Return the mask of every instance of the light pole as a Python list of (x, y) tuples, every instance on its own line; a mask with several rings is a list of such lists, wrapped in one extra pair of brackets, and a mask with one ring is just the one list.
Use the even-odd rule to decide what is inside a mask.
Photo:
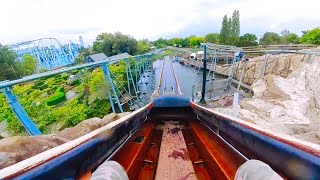
[(202, 88), (202, 92), (201, 97), (202, 95), (200, 102), (202, 104), (206, 104), (205, 98), (206, 84), (206, 77), (207, 65), (206, 50), (207, 48), (205, 44), (203, 46), (204, 50), (203, 63), (203, 75)]

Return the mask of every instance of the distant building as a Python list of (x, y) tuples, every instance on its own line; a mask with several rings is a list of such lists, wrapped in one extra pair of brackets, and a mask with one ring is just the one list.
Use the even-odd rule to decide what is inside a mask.
[(88, 61), (91, 62), (98, 62), (103, 61), (108, 59), (108, 57), (103, 53), (99, 53), (97, 54), (89, 55)]
[[(89, 55), (88, 60), (88, 62), (99, 62), (108, 60), (109, 61), (113, 61), (118, 59), (118, 60), (127, 58), (131, 58), (132, 56), (126, 52), (124, 53), (123, 53), (115, 55), (108, 57), (103, 53), (93, 54), (94, 55)], [(111, 64), (114, 62), (110, 62)]]
[(111, 56), (106, 59), (109, 59), (110, 61), (114, 60), (119, 59), (131, 58), (132, 56), (126, 52), (124, 53), (123, 53)]

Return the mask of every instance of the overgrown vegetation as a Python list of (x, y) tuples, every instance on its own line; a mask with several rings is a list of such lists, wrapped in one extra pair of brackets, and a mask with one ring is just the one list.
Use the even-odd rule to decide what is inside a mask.
[[(64, 73), (53, 76), (40, 79), (36, 81), (18, 85), (13, 87), (13, 92), (17, 97), (29, 116), (40, 130), (42, 133), (46, 134), (69, 127), (71, 127), (86, 119), (93, 117), (99, 117), (101, 118), (110, 112), (111, 108), (108, 97), (108, 92), (111, 85), (105, 82), (103, 73), (101, 67), (96, 67), (90, 69), (76, 70), (68, 73)], [(6, 120), (8, 125), (8, 131), (15, 135), (26, 134), (25, 129), (15, 116), (4, 95), (5, 94), (0, 93), (0, 121)], [(114, 81), (115, 85), (121, 90), (121, 86), (127, 87), (126, 68), (125, 60), (120, 62), (109, 66), (110, 71), (114, 74), (118, 81)], [(70, 100), (66, 100), (65, 92), (71, 90), (77, 93), (76, 97)], [(167, 55), (175, 54), (177, 52), (172, 50), (168, 50), (152, 58), (161, 58)], [(133, 77), (134, 79), (136, 75), (134, 69), (134, 60), (130, 58), (129, 62)], [(78, 77), (73, 82), (69, 82), (71, 75)], [(147, 60), (143, 59), (140, 62)], [(77, 81), (79, 83), (73, 83)]]
[[(30, 82), (26, 84), (13, 86), (13, 93), (17, 95), (19, 101), (23, 106), (30, 117), (43, 133), (49, 133), (53, 131), (62, 129), (73, 126), (85, 119), (93, 117), (99, 117), (101, 118), (109, 112), (110, 108), (110, 104), (107, 98), (107, 86), (106, 86), (103, 78), (103, 74), (100, 68), (96, 68), (91, 72), (88, 70), (82, 70), (77, 74), (80, 78), (81, 83), (75, 86), (68, 85), (66, 77), (68, 78), (72, 73), (65, 73), (47, 78), (40, 79), (34, 82)], [(24, 134), (25, 130), (21, 124), (17, 119), (11, 109), (8, 105), (5, 97), (1, 92), (0, 97), (0, 120), (6, 120), (8, 123), (8, 130), (13, 134)], [(71, 89), (77, 92), (78, 94), (76, 98), (66, 101), (64, 89)], [(110, 66), (111, 71), (122, 71), (126, 69), (123, 63), (118, 66), (116, 65)], [(118, 76), (119, 79), (124, 78), (122, 74), (122, 77)], [(52, 94), (52, 89), (55, 92)]]
[(114, 32), (116, 33), (105, 33), (99, 34), (93, 44), (93, 51), (103, 53), (109, 56), (127, 52), (131, 55), (142, 54), (147, 52), (151, 49), (151, 45), (149, 44), (148, 40), (144, 40), (138, 41), (136, 39), (129, 35), (125, 35), (119, 32)]

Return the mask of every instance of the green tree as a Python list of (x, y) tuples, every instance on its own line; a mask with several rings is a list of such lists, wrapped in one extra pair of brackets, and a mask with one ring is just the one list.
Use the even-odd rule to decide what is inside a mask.
[(185, 37), (182, 42), (182, 47), (190, 47), (190, 38), (195, 37), (197, 36), (192, 35), (188, 37)]
[(221, 44), (227, 44), (228, 39), (230, 32), (230, 28), (227, 15), (226, 14), (223, 18), (222, 25), (220, 32), (220, 35), (219, 40)]
[(38, 60), (33, 56), (28, 54), (27, 54), (23, 56), (21, 64), (22, 65), (23, 73), (24, 76), (31, 75), (35, 73), (36, 73), (37, 69)]
[(21, 63), (16, 61), (17, 56), (16, 55), (13, 51), (10, 50), (8, 46), (4, 46), (0, 44), (0, 81), (7, 80), (15, 79), (21, 77), (22, 73)]
[(108, 56), (110, 56), (126, 52), (133, 55), (137, 54), (137, 48), (138, 42), (132, 37), (128, 35), (125, 35), (119, 32), (117, 32), (113, 34), (109, 33), (105, 33), (99, 34), (93, 44), (93, 50), (100, 53), (104, 53)]
[(243, 47), (253, 46), (257, 46), (258, 45), (257, 38), (254, 34), (247, 33), (245, 34), (244, 35), (239, 37), (239, 41), (238, 46)]
[(240, 31), (240, 14), (238, 10), (235, 10), (233, 13), (232, 17), (228, 19), (227, 15), (226, 14), (223, 18), (222, 25), (220, 32), (220, 42), (221, 44), (232, 45), (237, 45), (238, 43)]
[(207, 34), (204, 38), (205, 38), (205, 42), (207, 42), (217, 44), (219, 43), (219, 38), (220, 34), (218, 33), (211, 33)]
[(95, 53), (91, 48), (82, 48), (79, 53), (79, 54), (76, 58), (74, 62), (75, 66), (76, 64), (80, 64), (87, 63), (87, 59), (89, 55), (91, 55)]
[(292, 33), (288, 30), (283, 30), (281, 33), (283, 37), (283, 39), (285, 43), (289, 43), (298, 44), (300, 40), (299, 36), (293, 33)]
[(315, 44), (320, 45), (320, 27), (314, 29), (313, 30), (307, 31), (307, 33), (302, 36), (300, 40), (301, 43), (311, 44)]
[(183, 39), (181, 38), (173, 38), (168, 41), (169, 45), (177, 47), (182, 46), (183, 42)]
[(231, 20), (229, 18), (229, 27), (230, 25), (229, 29), (230, 31), (229, 35), (230, 33), (229, 42), (227, 42), (231, 45), (237, 45), (238, 43), (240, 31), (240, 14), (238, 10), (235, 10), (233, 13)]
[(153, 45), (157, 47), (158, 48), (163, 48), (168, 46), (168, 40), (161, 38), (158, 39), (153, 42)]
[(138, 48), (138, 54), (143, 54), (149, 52), (151, 50), (151, 46), (148, 40), (145, 39), (145, 40), (138, 41), (137, 50)]
[(200, 43), (203, 43), (204, 42), (204, 38), (202, 37), (191, 37), (190, 40), (190, 46), (191, 48), (195, 48), (200, 47)]
[(283, 38), (279, 35), (277, 33), (271, 32), (266, 32), (260, 40), (259, 39), (259, 44), (262, 45), (266, 45), (281, 44), (283, 42)]

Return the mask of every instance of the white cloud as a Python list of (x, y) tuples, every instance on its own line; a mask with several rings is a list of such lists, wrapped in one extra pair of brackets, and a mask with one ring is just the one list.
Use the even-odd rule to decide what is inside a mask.
[[(11, 43), (43, 37), (55, 37), (64, 42), (68, 40), (77, 41), (79, 35), (82, 35), (85, 42), (90, 43), (94, 40), (97, 34), (103, 32), (111, 32), (120, 31), (126, 34), (130, 34), (139, 39), (144, 38), (154, 39), (161, 36), (172, 35), (179, 35), (179, 32), (184, 32), (182, 36), (190, 34), (211, 32), (220, 29), (221, 19), (224, 14), (231, 15), (234, 9), (240, 10), (241, 20), (241, 28), (242, 32), (262, 33), (265, 31), (281, 31), (281, 28), (288, 28), (295, 32), (319, 26), (320, 20), (320, 14), (316, 13), (320, 3), (318, 0), (304, 0), (303, 2), (290, 0), (270, 0), (266, 1), (250, 0), (167, 0), (98, 0), (0, 0), (0, 43)], [(202, 24), (201, 29), (196, 29), (192, 24)]]

